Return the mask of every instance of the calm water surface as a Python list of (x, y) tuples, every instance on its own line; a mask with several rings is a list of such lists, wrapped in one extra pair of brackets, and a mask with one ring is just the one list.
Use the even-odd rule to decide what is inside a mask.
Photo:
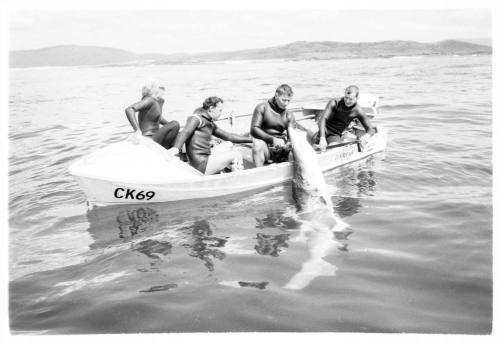
[[(293, 62), (273, 61), (153, 66), (10, 69), (9, 126), (10, 325), (13, 332), (73, 333), (252, 331), (404, 332), (485, 334), (491, 332), (492, 306), (492, 150), (491, 55)], [(282, 288), (308, 258), (308, 245), (295, 239), (300, 231), (289, 184), (249, 193), (210, 200), (86, 209), (84, 194), (67, 169), (78, 157), (122, 139), (131, 131), (122, 109), (139, 99), (141, 84), (152, 75), (167, 85), (165, 115), (181, 121), (209, 95), (223, 97), (228, 112), (250, 113), (257, 103), (270, 97), (279, 83), (285, 82), (294, 86), (294, 105), (323, 107), (331, 96), (339, 96), (347, 84), (358, 84), (362, 90), (382, 96), (377, 123), (390, 129), (388, 151), (326, 173), (336, 211), (350, 226), (353, 234), (338, 238), (339, 244), (324, 259), (338, 268), (336, 276), (318, 277), (302, 290), (293, 291)]]

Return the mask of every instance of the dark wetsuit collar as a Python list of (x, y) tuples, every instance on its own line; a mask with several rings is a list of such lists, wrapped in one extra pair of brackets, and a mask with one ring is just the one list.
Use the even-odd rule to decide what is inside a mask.
[(357, 106), (358, 103), (356, 102), (354, 105), (350, 106), (350, 107), (345, 104), (344, 97), (342, 97), (340, 101), (341, 101), (343, 106), (347, 109), (350, 110), (354, 108), (356, 106)]
[(278, 106), (276, 102), (275, 97), (272, 97), (272, 98), (268, 100), (268, 102), (272, 110), (280, 114), (283, 114), (286, 110), (287, 109), (282, 109)]
[(201, 116), (211, 122), (213, 122), (213, 118), (207, 113), (202, 113)]

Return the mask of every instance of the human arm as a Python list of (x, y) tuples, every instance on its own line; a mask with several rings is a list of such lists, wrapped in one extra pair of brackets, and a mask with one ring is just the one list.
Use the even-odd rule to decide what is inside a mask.
[(286, 116), (287, 114), (288, 123), (288, 127), (297, 128), (298, 125), (295, 119), (293, 112), (289, 112), (288, 110)]
[(326, 120), (332, 115), (334, 106), (336, 105), (336, 101), (337, 100), (334, 99), (330, 100), (321, 114), (318, 122), (319, 132), (319, 143), (321, 150), (325, 150), (327, 145), (326, 136)]
[(251, 127), (250, 132), (253, 137), (260, 139), (264, 141), (268, 144), (283, 147), (285, 143), (283, 139), (277, 138), (265, 132), (262, 128), (262, 124), (264, 116), (265, 108), (265, 103), (257, 105), (254, 111), (251, 123)]
[(136, 112), (149, 108), (152, 104), (153, 103), (153, 99), (149, 97), (146, 97), (140, 101), (133, 104), (129, 106), (125, 109), (125, 113), (129, 122), (135, 131), (139, 130), (139, 126), (135, 113)]
[(251, 137), (234, 134), (223, 130), (218, 127), (216, 127), (215, 131), (214, 129), (213, 135), (223, 140), (229, 141), (235, 143), (252, 143), (253, 141)]
[(359, 112), (357, 116), (358, 119), (364, 128), (367, 133), (371, 136), (373, 136), (376, 132), (376, 128), (372, 125), (370, 120), (369, 120), (367, 115), (364, 112), (360, 111)]
[[(160, 113), (159, 123), (163, 125), (166, 125), (170, 122), (161, 114)], [(158, 98), (157, 101), (159, 105), (161, 113), (163, 113), (163, 107), (165, 100), (162, 98)]]
[(265, 104), (259, 104), (255, 109), (252, 117), (251, 124), (250, 132), (253, 137), (260, 139), (264, 141), (268, 144), (273, 144), (275, 137), (268, 134), (261, 128), (265, 109)]
[(376, 129), (371, 123), (367, 116), (360, 110), (357, 116), (357, 118), (364, 128), (367, 134), (365, 134), (357, 138), (360, 140), (360, 144), (363, 150), (368, 143), (371, 137), (376, 133)]
[(177, 135), (176, 139), (172, 148), (168, 150), (171, 154), (175, 155), (178, 154), (181, 148), (186, 141), (188, 139), (189, 139), (197, 128), (200, 123), (200, 119), (194, 116), (190, 116), (187, 120), (186, 124), (181, 132)]

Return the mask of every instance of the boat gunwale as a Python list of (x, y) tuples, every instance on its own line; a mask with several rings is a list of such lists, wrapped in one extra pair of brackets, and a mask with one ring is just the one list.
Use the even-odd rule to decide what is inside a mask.
[[(228, 173), (208, 175), (202, 175), (195, 178), (179, 180), (174, 180), (166, 182), (140, 183), (143, 187), (144, 185), (153, 186), (163, 186), (170, 185), (168, 186), (182, 185), (188, 183), (195, 183), (211, 181), (211, 180), (215, 181), (226, 178), (238, 178), (241, 176), (246, 176), (256, 174), (265, 174), (271, 171), (274, 171), (278, 169), (286, 169), (292, 167), (293, 161), (287, 161), (285, 162), (269, 164), (261, 167), (256, 167), (239, 171)], [(139, 184), (134, 181), (100, 176), (99, 178), (89, 174), (71, 171), (72, 174), (79, 177), (116, 183)], [(337, 146), (332, 146), (324, 152), (317, 152), (317, 160), (326, 159), (338, 151), (338, 149), (346, 148), (358, 143), (357, 141), (350, 141)], [(362, 152), (358, 152), (359, 158), (348, 160), (346, 162), (327, 169), (321, 171), (327, 171), (341, 165), (349, 163), (366, 157)], [(82, 163), (83, 159), (77, 162), (78, 163)], [(379, 152), (377, 151), (371, 154)]]

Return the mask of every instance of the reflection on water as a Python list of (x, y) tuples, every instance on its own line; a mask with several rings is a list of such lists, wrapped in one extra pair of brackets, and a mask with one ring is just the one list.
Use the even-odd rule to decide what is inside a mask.
[(88, 230), (94, 241), (88, 248), (95, 249), (104, 248), (117, 243), (130, 241), (145, 235), (150, 235), (161, 228), (160, 222), (160, 216), (157, 210), (153, 207), (144, 207), (140, 205), (133, 206), (122, 206), (96, 207), (91, 210), (87, 211), (87, 218), (90, 225)]
[(167, 285), (154, 286), (149, 288), (149, 289), (141, 290), (138, 292), (146, 293), (162, 291), (167, 291), (178, 287), (178, 285), (176, 284), (165, 284)]
[(266, 282), (249, 282), (239, 281), (238, 283), (240, 287), (251, 287), (259, 289), (265, 289), (269, 282), (265, 281)]
[(193, 225), (181, 228), (181, 230), (191, 234), (189, 241), (182, 244), (182, 246), (191, 249), (190, 256), (201, 259), (209, 271), (214, 271), (214, 259), (223, 260), (227, 254), (217, 248), (225, 247), (228, 237), (224, 238), (213, 236), (213, 232), (208, 222), (205, 219), (196, 221)]
[(334, 232), (334, 238), (337, 240), (338, 244), (337, 249), (343, 252), (349, 252), (349, 248), (348, 250), (349, 244), (345, 241), (347, 241), (349, 236), (354, 232), (352, 231), (345, 231), (341, 232)]
[(289, 247), (287, 241), (289, 240), (290, 234), (284, 234), (272, 235), (257, 233), (256, 239), (257, 243), (255, 246), (255, 250), (261, 255), (269, 255), (274, 257), (278, 257), (283, 248)]
[(143, 207), (133, 210), (127, 210), (120, 212), (116, 218), (118, 224), (119, 234), (119, 238), (132, 237), (136, 235), (137, 233), (145, 231), (151, 224), (158, 222), (158, 215), (156, 211), (150, 208), (141, 208)]
[[(288, 248), (288, 241), (290, 237), (290, 233), (272, 234), (257, 233), (256, 240), (255, 251), (261, 255), (267, 255), (275, 257), (278, 257), (284, 248)], [(276, 210), (261, 218), (256, 218), (256, 229), (276, 228), (282, 231), (294, 230), (300, 228), (300, 222), (296, 219), (286, 214), (286, 210)]]
[(136, 269), (140, 272), (159, 271), (159, 265), (163, 262), (164, 258), (171, 253), (172, 249), (172, 244), (167, 241), (161, 241), (153, 239), (146, 239), (148, 240), (141, 241), (137, 243), (132, 245), (131, 250), (139, 252), (153, 260), (150, 263), (150, 269), (146, 269), (142, 268)]
[(268, 214), (262, 218), (255, 218), (257, 223), (256, 226), (258, 229), (271, 228), (276, 228), (286, 230), (299, 228), (300, 224), (297, 220), (291, 217), (286, 215), (284, 210), (277, 210)]
[(357, 181), (356, 185), (358, 189), (358, 196), (366, 195), (369, 196), (373, 196), (375, 191), (376, 182), (375, 181), (375, 172), (372, 170), (363, 170), (358, 172), (357, 177), (358, 183)]
[[(348, 217), (358, 213), (362, 206), (360, 199), (367, 196), (375, 196), (376, 174), (373, 170), (367, 170), (361, 169), (361, 165), (356, 167), (345, 168), (342, 172), (338, 182), (335, 183), (338, 190), (338, 200), (334, 204), (334, 211), (341, 217)], [(369, 159), (362, 168), (364, 168), (371, 163)], [(352, 196), (341, 196), (344, 194)], [(347, 179), (351, 182), (346, 182)]]
[(357, 213), (362, 206), (359, 198), (344, 197), (340, 197), (334, 204), (334, 209), (337, 214), (341, 217), (347, 217), (352, 216)]
[[(192, 221), (182, 217), (187, 210), (185, 204), (171, 204), (167, 206), (163, 204), (152, 204), (148, 207), (136, 206), (122, 206), (95, 208), (87, 213), (90, 224), (89, 231), (95, 242), (91, 245), (91, 249), (104, 248), (118, 243), (142, 239), (146, 239), (132, 245), (132, 250), (143, 254), (152, 259), (151, 266), (154, 270), (157, 263), (161, 262), (162, 258), (170, 254), (174, 245), (179, 245), (190, 250), (188, 255), (202, 260), (209, 271), (214, 271), (214, 259), (222, 260), (226, 254), (219, 249), (226, 244), (228, 237), (215, 237), (209, 223), (206, 219), (198, 220), (187, 226), (181, 226), (183, 222)], [(146, 238), (158, 235), (169, 238)], [(180, 223), (172, 222), (171, 218), (176, 218)], [(144, 268), (139, 271), (149, 271)]]
[(172, 244), (168, 242), (162, 242), (151, 239), (147, 239), (149, 240), (142, 241), (135, 245), (133, 249), (134, 250), (142, 253), (150, 258), (155, 259), (160, 259), (160, 255), (166, 256), (171, 253), (172, 248)]

